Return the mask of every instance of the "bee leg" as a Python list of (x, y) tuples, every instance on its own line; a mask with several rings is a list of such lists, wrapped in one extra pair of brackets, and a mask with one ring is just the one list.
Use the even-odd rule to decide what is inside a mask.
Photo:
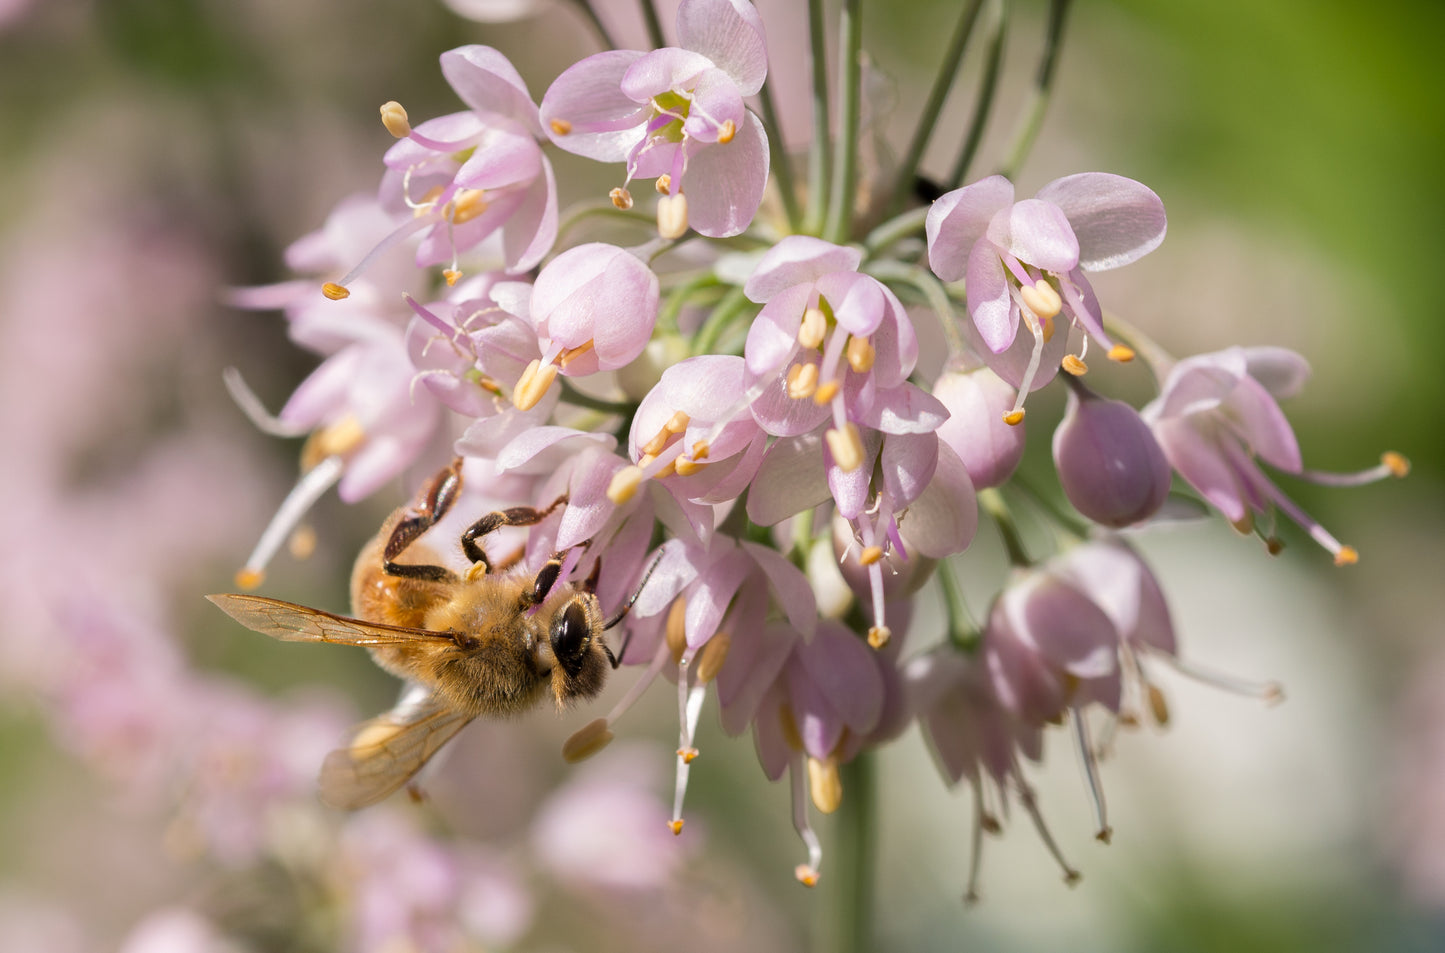
[(503, 526), (529, 526), (540, 522), (568, 500), (567, 495), (559, 497), (544, 509), (529, 507), (515, 507), (490, 513), (482, 517), (462, 534), (461, 543), (464, 553), (473, 564), (480, 564), (486, 573), (491, 571), (491, 564), (477, 540)]
[(416, 513), (402, 518), (393, 529), (383, 552), (383, 571), (389, 575), (437, 581), (454, 582), (459, 580), (453, 572), (441, 566), (403, 563), (393, 561), (447, 513), (460, 493), (462, 483), (460, 458), (456, 458), (450, 465), (436, 474), (423, 490)]

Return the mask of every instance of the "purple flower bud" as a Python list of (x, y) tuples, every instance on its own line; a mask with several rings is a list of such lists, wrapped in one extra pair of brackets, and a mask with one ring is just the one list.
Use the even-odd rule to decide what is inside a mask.
[(1124, 402), (1105, 399), (1078, 386), (1069, 395), (1068, 409), (1053, 438), (1053, 456), (1065, 494), (1078, 511), (1094, 521), (1116, 528), (1139, 522), (1157, 511), (1168, 495), (1171, 476), (1169, 464), (1147, 425), (1133, 408)]
[(1008, 425), (1002, 418), (1014, 406), (1016, 391), (987, 367), (967, 372), (946, 371), (935, 384), (932, 393), (948, 409), (950, 416), (937, 431), (938, 437), (957, 453), (976, 489), (998, 486), (1007, 481), (1019, 464), (1025, 447), (1024, 424)]

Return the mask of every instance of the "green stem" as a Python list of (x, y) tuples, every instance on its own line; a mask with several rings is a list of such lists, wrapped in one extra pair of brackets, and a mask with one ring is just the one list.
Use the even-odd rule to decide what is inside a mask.
[(769, 84), (765, 82), (759, 93), (763, 123), (769, 140), (770, 168), (778, 189), (790, 230), (796, 231), (800, 227), (801, 215), (783, 133)]
[(887, 214), (894, 215), (900, 210), (913, 192), (915, 175), (924, 151), (933, 133), (937, 119), (956, 79), (966, 46), (975, 25), (984, 0), (973, 0), (962, 9), (939, 72), (925, 102), (911, 141), (899, 167)]
[(734, 286), (714, 309), (698, 332), (692, 344), (693, 355), (700, 355), (713, 353), (718, 341), (730, 326), (734, 317), (750, 304), (744, 294), (742, 286)]
[(666, 45), (657, 11), (653, 0), (640, 0), (641, 9), (645, 20), (649, 39), (654, 49), (661, 49)]
[(812, 91), (813, 135), (809, 153), (809, 177), (808, 208), (803, 228), (805, 233), (815, 235), (821, 233), (826, 210), (826, 200), (831, 173), (831, 127), (827, 73), (824, 0), (809, 0), (809, 21), (812, 68)]
[(1001, 537), (1012, 565), (1019, 568), (1027, 568), (1035, 563), (1028, 555), (1013, 515), (1002, 496), (997, 489), (990, 488), (979, 491), (977, 495), (980, 508), (987, 512), (999, 529)]
[(927, 206), (909, 210), (878, 225), (864, 238), (865, 260), (887, 249), (893, 244), (901, 240), (924, 232), (928, 210)]
[(1050, 99), (1059, 54), (1062, 44), (1066, 16), (1071, 0), (1052, 0), (1046, 32), (1046, 40), (1029, 105), (1025, 108), (1024, 116), (1000, 173), (1009, 178), (1014, 178), (1031, 148), (1042, 124), (1043, 117)]
[(832, 862), (825, 860), (824, 882), (830, 884), (829, 929), (820, 931), (820, 950), (839, 953), (870, 953), (874, 950), (873, 935), (874, 871), (876, 867), (876, 827), (877, 805), (875, 752), (865, 749), (851, 761), (839, 767), (843, 796), (836, 815), (834, 856)]
[(1020, 473), (1015, 473), (1010, 479), (1010, 485), (1015, 486), (1046, 514), (1059, 530), (1078, 540), (1085, 540), (1091, 531), (1091, 524), (1081, 517), (1068, 511), (1051, 496), (1046, 494)]
[(690, 299), (700, 290), (721, 286), (721, 280), (710, 270), (699, 275), (671, 290), (664, 302), (658, 316), (657, 327), (666, 332), (676, 332), (680, 313)]
[(951, 644), (963, 651), (971, 653), (976, 651), (981, 643), (982, 635), (978, 625), (969, 611), (960, 585), (954, 573), (953, 560), (944, 560), (938, 566), (937, 573), (943, 592), (946, 613), (949, 621), (948, 637)]
[(828, 205), (828, 216), (822, 237), (837, 244), (845, 243), (850, 236), (855, 200), (858, 142), (861, 119), (861, 70), (862, 0), (844, 0), (840, 18), (840, 125), (838, 139), (840, 157), (834, 168)]
[(995, 100), (1002, 64), (1007, 30), (1008, 6), (995, 0), (994, 24), (975, 104), (963, 145), (948, 181), (947, 190), (957, 189), (962, 185), (982, 139)]
[(598, 15), (590, 0), (574, 0), (574, 4), (597, 33), (604, 46), (609, 49), (617, 49), (617, 44)]
[(612, 414), (629, 415), (635, 411), (635, 405), (627, 402), (611, 401), (590, 396), (579, 391), (564, 377), (559, 377), (561, 385), (561, 399), (573, 405)]
[(952, 356), (962, 355), (966, 348), (958, 330), (958, 320), (946, 288), (932, 273), (917, 265), (906, 265), (896, 261), (884, 260), (870, 263), (866, 272), (881, 280), (905, 283), (917, 289), (924, 297), (939, 319)]
[(630, 223), (637, 222), (652, 225), (655, 220), (653, 214), (640, 210), (622, 210), (617, 208), (609, 201), (596, 202), (580, 204), (574, 207), (564, 219), (559, 223), (557, 235), (557, 244), (561, 243), (562, 238), (583, 221), (593, 217), (607, 217), (624, 220)]

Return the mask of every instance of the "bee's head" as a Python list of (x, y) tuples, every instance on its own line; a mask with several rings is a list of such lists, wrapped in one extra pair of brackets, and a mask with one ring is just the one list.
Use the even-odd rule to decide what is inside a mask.
[(551, 672), (552, 687), (559, 706), (565, 706), (580, 698), (591, 698), (601, 692), (609, 666), (606, 649), (601, 637), (602, 619), (595, 597), (581, 592), (572, 595), (559, 605), (548, 626), (548, 638), (555, 663)]

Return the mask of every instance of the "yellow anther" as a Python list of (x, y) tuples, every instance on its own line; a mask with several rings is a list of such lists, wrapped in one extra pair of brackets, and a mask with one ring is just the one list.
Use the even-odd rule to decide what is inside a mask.
[(486, 563), (478, 562), (469, 567), (464, 575), (465, 581), (469, 583), (475, 582), (483, 577), (487, 575), (488, 568)]
[(1061, 368), (1068, 373), (1074, 376), (1082, 376), (1087, 373), (1088, 368), (1085, 362), (1078, 357), (1072, 354), (1067, 354), (1061, 361)]
[(380, 106), (380, 116), (383, 124), (389, 133), (398, 139), (407, 138), (411, 133), (411, 128), (406, 110), (397, 101), (389, 101)]
[(639, 457), (636, 465), (645, 470), (658, 459), (658, 454), (644, 453)]
[(480, 189), (464, 189), (458, 191), (449, 205), (449, 217), (453, 224), (458, 225), (464, 224), (476, 218), (485, 212), (489, 207), (485, 191)]
[(654, 479), (664, 479), (677, 473), (677, 458), (673, 458), (653, 474)]
[(720, 630), (711, 637), (700, 652), (696, 671), (698, 684), (706, 684), (714, 678), (724, 663), (730, 649), (731, 641), (730, 633)]
[(685, 764), (689, 764), (697, 758), (700, 753), (696, 747), (678, 748), (676, 753)]
[(891, 639), (891, 629), (886, 626), (870, 627), (867, 636), (868, 643), (873, 649), (878, 650), (886, 646)]
[(234, 582), (238, 588), (248, 591), (256, 589), (264, 582), (265, 574), (262, 570), (250, 568), (244, 568), (235, 573)]
[(595, 348), (595, 339), (590, 339), (580, 345), (562, 351), (557, 358), (557, 362), (560, 367), (565, 369), (572, 362), (583, 355), (591, 351)]
[(707, 463), (684, 457), (678, 457), (673, 462), (671, 466), (677, 475), (686, 477), (696, 474), (706, 468)]
[(549, 121), (549, 127), (553, 133), (559, 136), (567, 136), (572, 130), (572, 125), (569, 121), (559, 118), (554, 118)]
[(606, 718), (596, 718), (568, 738), (562, 748), (562, 756), (567, 763), (577, 763), (587, 759), (607, 746), (613, 740), (614, 735)]
[(344, 300), (350, 296), (350, 291), (345, 286), (332, 282), (328, 282), (322, 285), (322, 292), (325, 297), (334, 301)]
[(309, 525), (303, 524), (295, 529), (288, 538), (288, 549), (293, 558), (304, 561), (314, 554), (318, 541), (315, 529)]
[(736, 133), (736, 124), (733, 120), (729, 119), (723, 122), (719, 129), (717, 141), (720, 144), (726, 144), (733, 140)]
[(796, 879), (803, 885), (810, 888), (816, 886), (819, 880), (819, 873), (813, 868), (806, 864), (800, 864), (795, 867), (794, 874)]
[(658, 176), (654, 183), (655, 188), (658, 193), (662, 195), (669, 195), (671, 192), (671, 177), (669, 173), (664, 173)]
[(612, 203), (617, 209), (626, 211), (633, 207), (633, 199), (630, 193), (627, 189), (620, 187), (616, 187), (609, 191), (609, 197)]
[(539, 403), (557, 376), (558, 369), (555, 364), (542, 365), (539, 359), (533, 359), (512, 391), (512, 403), (520, 410), (530, 410)]
[(1354, 565), (1359, 561), (1359, 555), (1357, 550), (1350, 546), (1345, 545), (1334, 555), (1334, 562), (1336, 566)]
[(855, 425), (849, 421), (843, 429), (830, 428), (825, 431), (825, 441), (836, 465), (845, 472), (856, 470), (863, 462), (864, 451), (858, 431)]
[(866, 373), (872, 368), (876, 358), (876, 351), (866, 337), (852, 336), (849, 340), (845, 349), (846, 358), (851, 368), (858, 373)]
[(303, 446), (301, 454), (301, 466), (303, 471), (308, 471), (325, 459), (334, 456), (345, 456), (359, 447), (366, 438), (366, 434), (359, 420), (353, 415), (349, 414), (338, 421), (314, 431)]
[(1170, 716), (1169, 708), (1164, 693), (1155, 685), (1149, 684), (1147, 688), (1148, 700), (1151, 714), (1155, 722), (1161, 727), (1168, 724)]
[(1116, 344), (1111, 347), (1107, 353), (1108, 359), (1120, 363), (1127, 363), (1133, 361), (1136, 355), (1133, 349), (1125, 345), (1120, 344)]
[(698, 440), (694, 442), (691, 453), (692, 458), (697, 461), (701, 461), (707, 459), (711, 448), (705, 440)]
[(1265, 544), (1267, 553), (1272, 556), (1276, 556), (1285, 549), (1285, 542), (1277, 537), (1272, 536), (1265, 540)]
[(664, 426), (666, 430), (673, 434), (680, 434), (686, 431), (691, 422), (689, 416), (686, 412), (679, 410), (672, 415)]
[(680, 191), (662, 197), (657, 204), (657, 222), (659, 235), (664, 239), (673, 240), (681, 238), (689, 229), (688, 206), (686, 195)]
[(827, 318), (819, 308), (807, 308), (800, 323), (797, 339), (802, 348), (817, 349), (822, 345), (827, 329)]
[(1020, 296), (1023, 303), (1041, 319), (1051, 318), (1060, 312), (1062, 305), (1062, 301), (1059, 295), (1047, 281), (1040, 281), (1032, 285), (1025, 285), (1020, 287)]
[(815, 403), (821, 406), (831, 402), (838, 394), (841, 388), (841, 384), (836, 378), (819, 384), (813, 394), (813, 399)]
[(779, 707), (779, 713), (780, 729), (786, 743), (794, 750), (803, 751), (803, 743), (794, 718), (790, 708), (786, 704)]
[(618, 471), (611, 479), (606, 494), (609, 500), (615, 504), (620, 505), (630, 501), (644, 480), (642, 468), (635, 466), (628, 466)]
[(454, 287), (459, 279), (462, 277), (462, 271), (449, 268), (442, 271), (442, 275), (448, 287)]
[(1025, 410), (1021, 408), (1005, 413), (1002, 418), (1005, 423), (1011, 426), (1016, 426), (1022, 423), (1025, 417)]
[(662, 452), (673, 435), (664, 427), (656, 433), (641, 449), (644, 457), (654, 458)]
[(1410, 460), (1398, 452), (1389, 451), (1382, 455), (1381, 462), (1396, 478), (1403, 478), (1409, 474), (1411, 467)]
[(873, 545), (863, 549), (859, 556), (859, 563), (863, 566), (870, 566), (880, 561), (884, 555), (884, 551), (881, 546)]
[(680, 597), (672, 602), (666, 622), (664, 634), (674, 665), (679, 664), (686, 649), (686, 600)]
[(787, 377), (787, 389), (790, 399), (805, 399), (812, 396), (816, 390), (818, 379), (818, 366), (811, 363), (794, 364), (789, 370)]
[(810, 794), (813, 802), (819, 811), (825, 814), (831, 814), (840, 806), (843, 793), (836, 755), (830, 755), (826, 759), (808, 758), (807, 764)]
[(668, 821), (668, 826), (674, 835), (680, 835), (684, 825), (682, 818)]

